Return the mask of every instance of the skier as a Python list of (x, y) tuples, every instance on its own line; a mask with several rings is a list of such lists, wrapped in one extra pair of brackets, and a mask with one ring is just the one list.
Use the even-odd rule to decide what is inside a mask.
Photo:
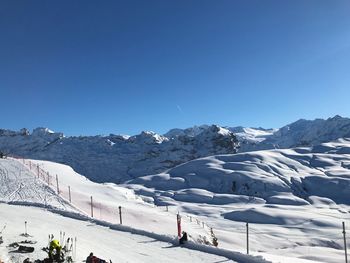
[[(53, 239), (50, 243), (48, 255), (51, 262), (55, 261), (57, 262), (61, 262), (61, 253), (62, 247), (59, 242), (60, 241)], [(55, 250), (55, 254), (53, 253)]]
[(182, 236), (179, 240), (180, 245), (183, 244), (188, 241), (187, 233), (184, 231), (182, 231)]

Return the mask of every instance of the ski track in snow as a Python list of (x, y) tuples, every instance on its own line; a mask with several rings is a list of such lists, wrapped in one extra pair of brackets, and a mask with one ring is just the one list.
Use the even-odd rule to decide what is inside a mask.
[[(78, 241), (91, 243), (79, 252), (77, 262), (83, 260), (90, 251), (95, 251), (117, 262), (154, 262), (158, 257), (160, 262), (177, 262), (179, 257), (186, 261), (203, 262), (236, 262), (227, 258), (237, 259), (241, 262), (268, 262), (259, 257), (253, 257), (242, 254), (198, 244), (191, 241), (183, 248), (177, 247), (177, 241), (174, 235), (164, 234), (169, 232), (166, 228), (173, 219), (168, 216), (162, 218), (168, 218), (168, 222), (159, 225), (153, 224), (153, 229), (161, 228), (160, 233), (154, 233), (125, 226), (117, 225), (88, 217), (79, 213), (63, 199), (55, 194), (53, 190), (45, 185), (41, 180), (36, 178), (35, 174), (29, 171), (18, 161), (9, 159), (10, 160), (0, 160), (2, 173), (1, 179), (7, 190), (2, 192), (0, 208), (0, 223), (9, 222), (6, 232), (11, 234), (2, 236), (7, 240), (0, 248), (0, 255), (7, 262), (22, 262), (28, 255), (23, 255), (16, 253), (7, 253), (4, 247), (10, 243), (20, 241), (19, 230), (24, 221), (28, 221), (30, 232), (38, 242), (36, 251), (30, 258), (43, 258), (46, 254), (38, 249), (47, 245), (47, 235), (53, 232), (57, 238), (59, 229), (78, 237)], [(164, 213), (138, 199), (133, 195), (131, 190), (109, 185), (100, 185), (89, 181), (84, 177), (74, 173), (69, 167), (47, 162), (46, 164), (60, 170), (62, 169), (71, 172), (67, 177), (76, 189), (81, 185), (92, 189), (100, 187), (95, 193), (95, 197), (99, 195), (120, 199), (129, 204), (134, 202), (140, 219), (140, 214), (155, 212), (160, 214)], [(105, 229), (111, 234), (104, 237), (101, 236), (101, 229)], [(139, 243), (152, 244), (152, 247), (142, 247)], [(16, 194), (9, 198), (9, 193), (13, 188)], [(120, 240), (116, 236), (126, 235), (125, 240)], [(152, 229), (143, 223), (143, 228)], [(115, 242), (118, 242), (118, 250), (115, 249)], [(149, 216), (146, 220), (155, 221)], [(5, 203), (16, 204), (18, 206), (12, 206)], [(92, 227), (94, 233), (88, 233)], [(17, 188), (16, 183), (23, 186)], [(139, 224), (145, 219), (141, 217)], [(96, 244), (90, 241), (97, 240)], [(118, 189), (113, 193), (113, 188)], [(70, 223), (62, 223), (66, 220)], [(49, 211), (54, 212), (52, 215)]]
[[(341, 261), (344, 257), (341, 228), (341, 222), (350, 223), (349, 209), (346, 191), (350, 191), (345, 183), (349, 182), (350, 152), (350, 141), (345, 139), (311, 148), (301, 148), (294, 150), (277, 150), (208, 157), (186, 163), (159, 175), (152, 175), (139, 178), (136, 184), (126, 185), (129, 189), (112, 184), (97, 184), (74, 172), (70, 167), (46, 161), (31, 161), (52, 174), (58, 174), (64, 200), (57, 198), (52, 188), (48, 189), (39, 179), (34, 186), (39, 193), (33, 194), (32, 201), (58, 208), (62, 211), (69, 210), (74, 211), (74, 205), (89, 214), (90, 208), (90, 194), (94, 197), (95, 218), (103, 220), (93, 222), (114, 229), (132, 232), (136, 229), (145, 230), (139, 234), (171, 243), (176, 233), (175, 214), (180, 210), (183, 220), (183, 228), (190, 234), (191, 246), (195, 249), (198, 241), (210, 239), (209, 226), (213, 227), (221, 248), (245, 252), (245, 222), (250, 221), (250, 246), (252, 255), (261, 255), (266, 259), (275, 262), (322, 262), (333, 263)], [(9, 202), (9, 195), (15, 191), (16, 198), (11, 202), (26, 202), (31, 192), (26, 189), (23, 193), (15, 184), (9, 184), (9, 174), (15, 173), (19, 163), (11, 163), (15, 166), (10, 169), (11, 165), (7, 164), (1, 174), (4, 179), (4, 185), (12, 185), (12, 191), (6, 191), (5, 202)], [(105, 221), (118, 223), (118, 205), (123, 207), (123, 222), (129, 229), (115, 227)], [(69, 206), (67, 190), (68, 186), (72, 186), (73, 206)], [(237, 180), (236, 193), (228, 194), (228, 189), (232, 188), (232, 179)], [(298, 180), (306, 178), (307, 193)], [(33, 174), (28, 174), (32, 181), (25, 179), (29, 186), (34, 183)], [(261, 196), (251, 196), (256, 190)], [(165, 212), (165, 204), (169, 205), (169, 212)], [(143, 196), (141, 200), (134, 191)], [(48, 201), (39, 200), (47, 196)], [(23, 167), (23, 174), (29, 173)], [(154, 203), (161, 206), (155, 208)], [(10, 163), (17, 161), (6, 160)], [(217, 193), (214, 189), (221, 189)], [(322, 180), (320, 185), (317, 180)]]

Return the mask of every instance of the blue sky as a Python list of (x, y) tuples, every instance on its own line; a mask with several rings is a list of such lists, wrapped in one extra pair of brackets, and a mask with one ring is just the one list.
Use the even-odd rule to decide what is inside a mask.
[(199, 0), (155, 1), (23, 1), (1, 0), (0, 5), (0, 88), (1, 104), (0, 127), (14, 129), (44, 126), (69, 135), (83, 135), (118, 133), (135, 134), (143, 130), (151, 130), (161, 133), (175, 127), (185, 128), (194, 125), (207, 124), (279, 127), (300, 118), (313, 119), (318, 117), (325, 118), (335, 115), (350, 116), (350, 1), (299, 0), (281, 1), (258, 0), (212, 1)]

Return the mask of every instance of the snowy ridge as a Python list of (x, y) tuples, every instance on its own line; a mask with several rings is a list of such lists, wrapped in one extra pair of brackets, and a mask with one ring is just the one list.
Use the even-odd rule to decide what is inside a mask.
[(247, 152), (251, 151), (315, 145), (333, 140), (350, 136), (350, 119), (338, 116), (326, 120), (318, 119), (312, 121), (300, 120), (279, 129), (248, 128), (242, 127), (221, 127), (217, 125), (209, 125), (196, 126), (186, 129), (173, 129), (163, 135), (152, 132), (143, 132), (136, 136), (119, 135), (66, 137), (61, 133), (56, 133), (46, 128), (37, 128), (31, 134), (26, 128), (19, 131), (0, 130), (0, 150), (8, 154), (16, 155), (34, 159), (52, 161), (69, 165), (78, 172), (97, 182), (107, 182), (122, 183), (138, 177), (162, 172), (181, 164), (198, 158), (221, 154), (230, 154), (238, 152)]
[(233, 153), (237, 151), (238, 142), (233, 133), (220, 127), (214, 125), (193, 137), (185, 135), (174, 138), (170, 138), (151, 132), (144, 132), (135, 136), (126, 136), (114, 135), (104, 136), (66, 137), (61, 133), (54, 133), (48, 129), (42, 128), (35, 129), (31, 135), (26, 129), (18, 132), (0, 130), (0, 150), (8, 154), (43, 160), (47, 160), (67, 164), (74, 168), (78, 172), (97, 182), (115, 182), (119, 183), (139, 176), (163, 171), (186, 161), (215, 154)]
[(346, 197), (350, 196), (350, 139), (341, 139), (337, 141), (307, 148), (271, 150), (260, 151), (230, 155), (220, 155), (202, 158), (180, 165), (164, 173), (146, 176), (131, 180), (129, 184), (139, 185), (158, 190), (156, 198), (165, 192), (165, 196), (181, 201), (193, 201), (217, 204), (247, 201), (254, 197), (254, 202), (277, 204), (294, 204), (299, 205), (312, 204), (316, 202), (314, 196), (320, 197), (325, 202), (350, 205), (350, 200)]

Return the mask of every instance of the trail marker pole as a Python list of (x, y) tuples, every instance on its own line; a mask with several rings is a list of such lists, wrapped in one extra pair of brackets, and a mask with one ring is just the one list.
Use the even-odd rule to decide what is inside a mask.
[(181, 238), (181, 217), (179, 213), (177, 215), (177, 225), (178, 237)]
[(29, 235), (27, 233), (27, 221), (25, 221), (25, 236)]
[(47, 180), (49, 186), (50, 184), (50, 176), (48, 172), (47, 173)]
[(75, 237), (74, 247), (75, 245), (74, 250), (74, 260), (76, 260), (76, 256), (77, 244), (77, 237)]
[(249, 254), (249, 225), (247, 221), (246, 226), (246, 240), (247, 254)]
[(70, 186), (68, 186), (69, 196), (69, 201), (71, 204), (71, 191)]
[(58, 176), (56, 173), (56, 179), (57, 191), (58, 196), (59, 194), (59, 187)]
[(169, 210), (168, 209), (168, 205), (166, 205), (166, 209), (167, 213)]
[(345, 222), (342, 222), (343, 232), (342, 232), (343, 234), (344, 242), (345, 258), (345, 263), (348, 263), (347, 253), (347, 249), (346, 236), (345, 226)]
[(122, 226), (122, 215), (121, 206), (117, 207), (119, 208), (119, 215), (120, 223)]
[(93, 197), (92, 196), (90, 197), (91, 201), (91, 217), (93, 217)]
[(102, 205), (100, 202), (99, 206), (100, 210), (99, 208), (100, 215), (100, 219), (102, 219)]
[(37, 165), (37, 169), (38, 179), (40, 176), (39, 165)]

